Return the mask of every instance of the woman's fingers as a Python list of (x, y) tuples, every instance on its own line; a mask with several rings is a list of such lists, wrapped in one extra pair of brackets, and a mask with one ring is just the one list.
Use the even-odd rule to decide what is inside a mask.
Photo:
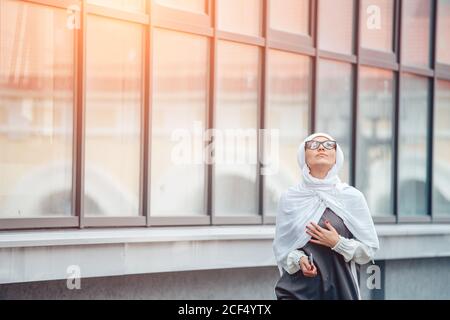
[(305, 268), (309, 269), (307, 270), (311, 269), (311, 266), (309, 262), (307, 257), (303, 256), (300, 260), (300, 263), (303, 271), (304, 267)]
[(318, 238), (316, 239), (320, 238), (315, 234), (309, 231), (306, 231), (307, 234), (314, 238)]
[(325, 222), (325, 223), (328, 229), (328, 230), (332, 231), (336, 231), (334, 227), (332, 225), (327, 219)]
[(313, 277), (317, 275), (317, 270), (314, 264), (311, 264), (308, 259), (308, 257), (303, 256), (300, 260), (300, 266), (303, 274), (307, 277)]
[(318, 238), (322, 237), (321, 236), (321, 234), (314, 226), (310, 225), (307, 225), (307, 233), (308, 231), (310, 232), (316, 236)]
[(312, 277), (316, 275), (314, 271), (308, 270), (303, 270), (303, 274), (308, 277)]
[(317, 269), (315, 265), (313, 263), (311, 272), (315, 275), (317, 275)]
[(315, 266), (316, 265), (312, 265), (311, 269), (306, 270), (302, 270), (304, 275), (308, 277), (313, 277), (317, 275), (317, 270)]
[(307, 264), (303, 264), (301, 267), (301, 268), (303, 272), (308, 272), (312, 271), (312, 268), (311, 267), (306, 265)]
[(319, 233), (323, 231), (324, 229), (314, 222), (311, 222), (312, 226), (318, 231), (316, 232), (320, 232)]
[(323, 245), (323, 242), (319, 240), (317, 240), (311, 239), (310, 242), (321, 245)]

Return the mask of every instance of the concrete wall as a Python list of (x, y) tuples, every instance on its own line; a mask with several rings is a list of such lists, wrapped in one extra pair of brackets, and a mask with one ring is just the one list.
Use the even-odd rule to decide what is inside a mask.
[[(263, 267), (259, 268), (245, 268), (182, 272), (176, 272), (82, 279), (80, 290), (67, 290), (65, 281), (51, 281), (0, 285), (0, 299), (149, 299), (262, 299), (276, 299), (273, 289), (278, 278), (278, 270), (274, 267)], [(370, 265), (361, 267), (361, 292), (363, 299), (450, 299), (450, 258), (434, 258), (430, 259), (416, 259), (377, 261), (381, 271), (381, 290), (369, 290), (366, 285), (368, 274), (365, 269)]]
[(399, 260), (386, 261), (386, 299), (450, 299), (450, 258), (427, 259)]

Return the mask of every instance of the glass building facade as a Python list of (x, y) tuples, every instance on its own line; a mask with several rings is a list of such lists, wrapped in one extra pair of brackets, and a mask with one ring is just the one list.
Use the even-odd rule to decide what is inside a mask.
[[(0, 0), (0, 230), (37, 228), (214, 225), (274, 225), (277, 202), (282, 191), (301, 179), (295, 155), (299, 144), (310, 132), (324, 131), (334, 136), (342, 146), (346, 159), (340, 178), (364, 192), (376, 223), (431, 222), (450, 222), (450, 0), (343, 0), (255, 0), (148, 0), (118, 1), (88, 0), (38, 1)], [(275, 174), (260, 174), (266, 165), (262, 154), (272, 146), (257, 133), (262, 129), (277, 130), (278, 148), (267, 160), (279, 163)], [(207, 135), (215, 130), (225, 132), (229, 130), (248, 132), (243, 146), (236, 148), (224, 137)], [(216, 160), (236, 157), (245, 152), (246, 160), (241, 163)], [(192, 148), (178, 150), (181, 139), (189, 139)], [(213, 143), (215, 161), (207, 161), (211, 154), (204, 152)], [(174, 154), (182, 158), (174, 163)]]

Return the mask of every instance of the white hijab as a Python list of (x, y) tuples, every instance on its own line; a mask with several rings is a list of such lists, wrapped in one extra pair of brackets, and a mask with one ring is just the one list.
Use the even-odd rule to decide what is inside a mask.
[(305, 142), (320, 136), (334, 140), (330, 135), (323, 133), (316, 133), (306, 138), (299, 147), (297, 156), (299, 165), (302, 171), (303, 181), (295, 186), (291, 187), (281, 195), (278, 206), (278, 211), (276, 221), (276, 230), (273, 248), (279, 269), (282, 275), (282, 268), (287, 269), (286, 259), (289, 253), (294, 250), (302, 247), (310, 241), (311, 237), (306, 232), (306, 227), (311, 221), (318, 223), (327, 206), (342, 219), (345, 225), (356, 239), (372, 248), (374, 254), (379, 247), (379, 242), (370, 212), (364, 196), (359, 190), (342, 182), (337, 175), (344, 163), (344, 155), (338, 143), (336, 150), (336, 162), (324, 179), (314, 178), (311, 174), (305, 159)]

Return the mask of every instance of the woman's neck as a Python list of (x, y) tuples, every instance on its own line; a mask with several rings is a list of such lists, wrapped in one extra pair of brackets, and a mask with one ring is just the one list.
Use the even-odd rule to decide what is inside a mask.
[(327, 176), (329, 169), (330, 168), (326, 168), (322, 167), (321, 168), (313, 167), (314, 168), (310, 168), (310, 174), (315, 178), (319, 179), (323, 179)]

